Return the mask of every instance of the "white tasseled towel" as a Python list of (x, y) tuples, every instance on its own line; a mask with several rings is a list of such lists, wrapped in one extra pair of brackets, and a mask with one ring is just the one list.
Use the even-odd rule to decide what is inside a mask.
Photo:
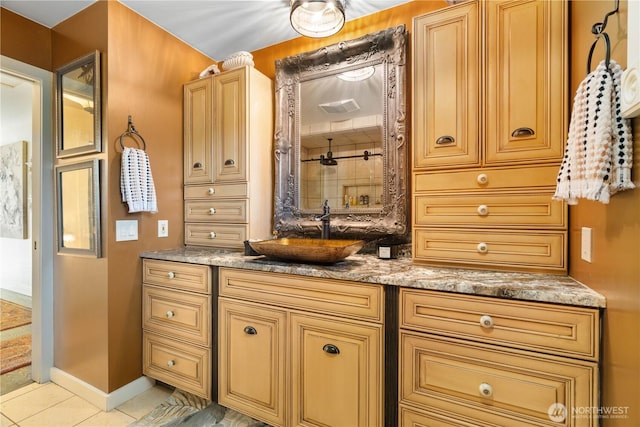
[(129, 213), (138, 212), (149, 212), (153, 213), (157, 212), (157, 203), (155, 189), (150, 166), (149, 158), (146, 152), (143, 150), (125, 147), (122, 154), (121, 175), (121, 190), (122, 200), (128, 204), (129, 208)]
[(611, 195), (623, 190), (635, 188), (631, 178), (633, 140), (629, 121), (621, 117), (620, 98), (622, 68), (612, 59), (608, 68), (603, 60), (594, 71), (590, 73), (580, 85), (575, 96), (567, 143), (563, 161), (558, 174), (556, 191), (552, 199), (565, 201), (569, 204), (577, 204), (577, 199), (581, 198), (608, 203)]

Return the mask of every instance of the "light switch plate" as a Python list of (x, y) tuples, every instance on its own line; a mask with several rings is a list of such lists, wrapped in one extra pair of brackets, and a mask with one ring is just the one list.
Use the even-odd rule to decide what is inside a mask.
[(138, 240), (138, 220), (116, 220), (116, 241), (129, 241)]
[(158, 220), (158, 237), (168, 237), (168, 220)]
[(588, 262), (592, 262), (592, 229), (587, 227), (582, 227), (581, 250), (581, 258)]

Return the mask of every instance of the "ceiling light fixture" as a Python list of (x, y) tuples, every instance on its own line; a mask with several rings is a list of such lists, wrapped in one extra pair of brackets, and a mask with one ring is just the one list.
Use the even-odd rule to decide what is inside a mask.
[(370, 67), (365, 67), (353, 70), (347, 71), (341, 73), (336, 75), (336, 77), (344, 81), (354, 82), (363, 81), (371, 77), (375, 72), (374, 66), (368, 66)]
[(331, 36), (341, 30), (345, 22), (345, 13), (344, 0), (291, 0), (290, 4), (291, 8), (290, 19), (292, 27), (300, 34), (308, 37), (319, 38)]

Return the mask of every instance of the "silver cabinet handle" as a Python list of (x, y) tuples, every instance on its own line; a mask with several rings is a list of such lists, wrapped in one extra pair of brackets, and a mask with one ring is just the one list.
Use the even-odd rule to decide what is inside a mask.
[(454, 143), (455, 142), (455, 138), (451, 136), (447, 135), (446, 135), (438, 138), (437, 137), (436, 144), (438, 145)]
[(215, 193), (215, 189), (212, 187), (208, 189), (207, 193), (210, 195), (216, 194)]
[(482, 328), (489, 329), (493, 328), (494, 324), (494, 322), (491, 316), (487, 315), (482, 315), (480, 318), (480, 325)]
[(478, 215), (483, 216), (487, 216), (489, 212), (488, 207), (487, 205), (480, 205), (479, 207), (478, 205), (477, 211)]
[(526, 127), (522, 127), (514, 130), (511, 135), (513, 137), (533, 136), (535, 133), (533, 129)]
[(168, 318), (172, 318), (176, 315), (175, 314), (173, 311), (169, 310), (168, 312), (167, 310), (166, 317)]
[(175, 361), (173, 360), (168, 360), (167, 362), (167, 366), (170, 367), (176, 366), (175, 365)]
[(175, 278), (175, 273), (171, 271), (169, 272), (168, 272), (167, 276), (170, 280), (171, 279)]
[(216, 238), (216, 233), (212, 231), (212, 233), (211, 231), (209, 236), (211, 240), (212, 239)]
[(210, 208), (209, 211), (209, 215), (214, 215), (216, 212), (215, 208)]
[(479, 386), (479, 391), (481, 395), (485, 397), (489, 397), (492, 396), (493, 391), (491, 385), (487, 383), (481, 383)]

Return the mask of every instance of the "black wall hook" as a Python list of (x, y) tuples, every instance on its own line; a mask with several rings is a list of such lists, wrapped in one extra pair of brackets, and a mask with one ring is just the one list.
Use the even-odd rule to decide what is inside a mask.
[(605, 47), (605, 62), (607, 69), (609, 69), (610, 61), (611, 50), (610, 43), (610, 39), (608, 35), (605, 31), (608, 20), (610, 16), (617, 13), (619, 9), (619, 0), (615, 0), (615, 8), (604, 16), (603, 21), (593, 24), (591, 31), (596, 37), (596, 39), (591, 46), (588, 56), (587, 67), (587, 74), (591, 73), (591, 62), (594, 50), (598, 42), (601, 38), (604, 39)]

